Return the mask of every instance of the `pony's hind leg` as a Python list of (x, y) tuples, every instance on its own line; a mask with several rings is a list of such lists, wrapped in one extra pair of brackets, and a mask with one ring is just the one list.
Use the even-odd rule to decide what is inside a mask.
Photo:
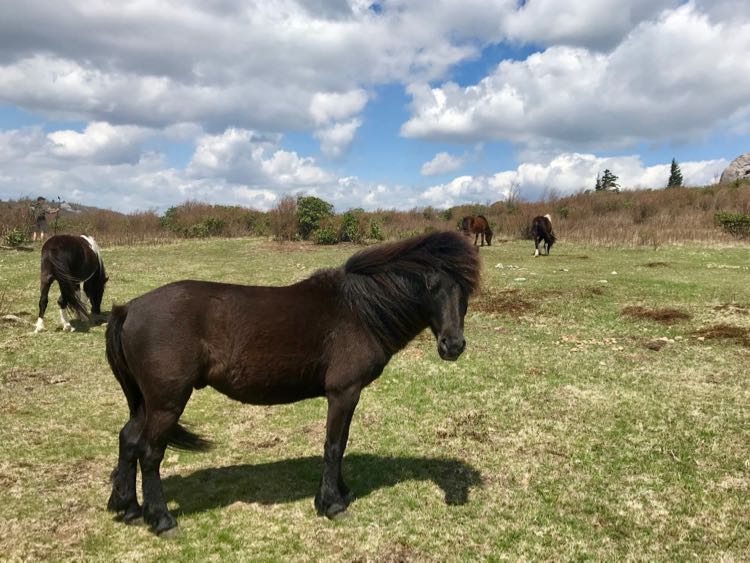
[(44, 329), (44, 317), (48, 302), (48, 296), (50, 287), (54, 279), (50, 274), (46, 276), (42, 276), (40, 287), (39, 312), (37, 321), (36, 321), (34, 333), (37, 333)]
[(62, 325), (63, 331), (68, 332), (72, 332), (75, 330), (68, 320), (66, 311), (67, 307), (67, 302), (63, 296), (61, 295), (57, 302), (60, 308), (60, 317)]
[(107, 510), (118, 513), (124, 512), (123, 522), (130, 523), (142, 518), (142, 508), (138, 503), (136, 491), (136, 480), (138, 453), (142, 424), (135, 416), (129, 420), (122, 428), (119, 435), (119, 452), (118, 463), (111, 476), (112, 484), (112, 492), (107, 505)]
[(539, 246), (540, 240), (536, 238), (535, 239), (535, 250), (534, 257), (538, 257), (539, 255)]
[(170, 410), (158, 410), (147, 413), (147, 423), (143, 433), (143, 439), (139, 453), (139, 459), (142, 476), (143, 500), (143, 517), (154, 533), (160, 535), (176, 527), (177, 521), (167, 508), (160, 475), (160, 467), (168, 440), (169, 433), (177, 424), (181, 411), (177, 412)]

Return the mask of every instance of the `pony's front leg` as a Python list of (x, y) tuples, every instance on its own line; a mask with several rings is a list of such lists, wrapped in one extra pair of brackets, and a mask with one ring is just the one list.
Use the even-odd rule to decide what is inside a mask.
[(342, 461), (348, 438), (349, 430), (353, 414), (359, 399), (360, 387), (351, 387), (343, 391), (332, 392), (328, 394), (328, 407), (326, 439), (324, 449), (324, 467), (320, 485), (314, 501), (317, 513), (331, 518), (346, 510), (348, 502), (348, 490), (343, 480), (342, 473)]

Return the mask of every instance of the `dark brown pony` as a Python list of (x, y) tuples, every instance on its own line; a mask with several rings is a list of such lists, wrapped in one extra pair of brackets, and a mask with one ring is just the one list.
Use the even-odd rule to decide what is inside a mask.
[[(465, 348), (463, 329), (469, 296), (478, 285), (480, 270), (478, 254), (459, 233), (442, 232), (366, 249), (352, 256), (342, 268), (322, 270), (305, 280), (287, 287), (260, 287), (198, 281), (182, 281), (163, 286), (112, 310), (106, 333), (106, 357), (126, 396), (131, 415), (119, 434), (119, 461), (112, 475), (112, 492), (107, 506), (128, 521), (143, 517), (157, 535), (176, 527), (176, 519), (167, 511), (159, 471), (166, 446), (197, 450), (204, 449), (210, 444), (177, 423), (194, 389), (210, 386), (241, 402), (264, 405), (286, 403), (325, 395), (328, 403), (323, 475), (314, 502), (318, 513), (330, 517), (346, 510), (350, 497), (340, 469), (353, 414), (363, 388), (378, 377), (392, 356), (428, 326), (436, 337), (438, 353), (443, 360), (456, 360)], [(137, 461), (142, 471), (143, 507), (139, 505), (136, 493)]]
[(48, 302), (49, 289), (54, 281), (58, 282), (61, 294), (57, 302), (60, 308), (60, 314), (64, 332), (74, 330), (66, 315), (66, 309), (70, 308), (79, 318), (88, 320), (90, 316), (80, 294), (80, 285), (83, 284), (83, 289), (91, 304), (91, 314), (99, 315), (107, 277), (99, 248), (93, 238), (88, 236), (56, 235), (47, 240), (41, 248), (41, 261), (39, 314), (35, 327), (35, 333), (44, 329), (44, 316)]
[(491, 241), (493, 236), (493, 232), (490, 227), (487, 219), (482, 215), (475, 216), (467, 216), (462, 219), (461, 228), (465, 235), (475, 234), (475, 238), (474, 245), (476, 245), (479, 237), (481, 236), (481, 246), (484, 246), (486, 241), (488, 246), (491, 246)]
[(556, 236), (552, 228), (551, 217), (548, 213), (547, 215), (535, 217), (532, 221), (531, 231), (535, 244), (535, 252), (534, 257), (539, 256), (539, 246), (540, 242), (544, 241), (544, 246), (545, 254), (549, 256), (549, 251), (556, 240)]

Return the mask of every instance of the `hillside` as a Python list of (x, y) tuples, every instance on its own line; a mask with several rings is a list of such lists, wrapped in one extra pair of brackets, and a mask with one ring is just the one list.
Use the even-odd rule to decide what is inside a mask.
[[(527, 238), (531, 219), (537, 215), (550, 214), (557, 234), (563, 240), (591, 243), (642, 245), (656, 245), (690, 241), (731, 241), (733, 237), (716, 225), (716, 213), (730, 213), (742, 217), (750, 214), (750, 182), (735, 182), (730, 184), (690, 188), (584, 193), (533, 202), (511, 199), (486, 205), (468, 204), (445, 209), (427, 207), (407, 211), (385, 210), (368, 211), (352, 210), (345, 213), (324, 213), (316, 220), (317, 229), (310, 238), (326, 244), (342, 241), (362, 242), (368, 240), (397, 239), (431, 230), (456, 229), (464, 215), (484, 214), (495, 232), (495, 241)], [(163, 215), (150, 211), (126, 214), (64, 201), (60, 218), (50, 226), (50, 231), (91, 234), (105, 242), (126, 244), (180, 238), (255, 236), (293, 239), (298, 237), (299, 213), (294, 198), (286, 197), (272, 210), (265, 212), (239, 206), (228, 206), (189, 201), (171, 208)], [(29, 211), (30, 200), (0, 202), (0, 237), (5, 238), (13, 229), (29, 235), (34, 224)]]

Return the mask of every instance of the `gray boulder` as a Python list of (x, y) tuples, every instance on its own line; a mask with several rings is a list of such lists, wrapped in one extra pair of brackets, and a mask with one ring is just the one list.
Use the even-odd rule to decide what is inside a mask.
[(738, 180), (750, 180), (750, 153), (745, 153), (734, 160), (730, 164), (722, 173), (720, 179), (720, 183), (729, 183)]

